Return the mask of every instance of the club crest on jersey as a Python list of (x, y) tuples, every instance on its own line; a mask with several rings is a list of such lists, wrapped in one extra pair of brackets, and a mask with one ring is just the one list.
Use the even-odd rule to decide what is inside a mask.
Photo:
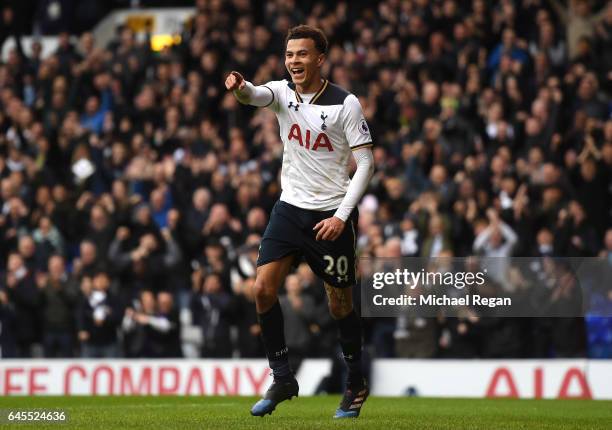
[(329, 138), (325, 133), (318, 133), (311, 148), (311, 131), (306, 128), (304, 136), (301, 129), (298, 124), (293, 124), (290, 129), (288, 137), (288, 141), (297, 140), (300, 146), (305, 147), (305, 149), (316, 151), (321, 150), (325, 148), (330, 152), (334, 152), (331, 142)]
[(322, 130), (326, 130), (327, 126), (325, 123), (325, 121), (328, 116), (327, 114), (326, 116), (324, 112), (322, 112), (320, 118), (322, 119), (323, 123), (322, 122), (321, 128)]
[(293, 108), (297, 113), (299, 106), (299, 104), (294, 104), (293, 101), (290, 101), (288, 105), (289, 110), (290, 109)]

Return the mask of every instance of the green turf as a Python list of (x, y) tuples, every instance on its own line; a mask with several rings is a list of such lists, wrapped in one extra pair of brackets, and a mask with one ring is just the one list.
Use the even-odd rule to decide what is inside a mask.
[[(249, 416), (249, 408), (255, 399), (243, 397), (0, 397), (0, 409), (5, 411), (10, 408), (64, 408), (70, 414), (70, 422), (66, 424), (52, 424), (43, 426), (57, 429), (165, 429), (221, 429), (225, 430), (246, 429), (288, 429), (293, 430), (310, 429), (450, 429), (454, 430), (469, 429), (574, 429), (578, 430), (599, 429), (612, 429), (612, 401), (562, 400), (446, 399), (414, 398), (370, 398), (365, 405), (361, 417), (356, 420), (335, 420), (331, 418), (340, 396), (300, 398), (281, 404), (272, 415), (262, 418)], [(44, 427), (40, 425), (20, 424), (16, 425), (0, 424), (0, 430), (6, 428), (26, 429)]]

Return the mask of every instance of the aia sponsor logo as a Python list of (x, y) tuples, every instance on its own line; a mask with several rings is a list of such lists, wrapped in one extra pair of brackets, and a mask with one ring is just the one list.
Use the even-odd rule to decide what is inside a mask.
[(308, 150), (318, 151), (326, 149), (329, 153), (335, 151), (328, 136), (324, 133), (318, 133), (315, 138), (312, 132), (307, 129), (303, 132), (298, 124), (293, 124), (290, 129), (288, 136), (288, 141), (296, 140), (299, 144), (301, 146)]
[[(533, 368), (533, 398), (542, 398), (555, 396), (560, 399), (575, 398), (592, 399), (593, 395), (587, 378), (583, 369), (576, 366), (571, 366), (561, 375), (551, 376), (552, 381), (546, 381), (544, 375), (544, 369), (540, 367)], [(486, 392), (486, 397), (504, 397), (511, 398), (530, 397), (527, 393), (520, 394), (518, 382), (527, 381), (526, 374), (515, 371), (514, 374), (509, 367), (499, 367), (494, 372), (488, 385)], [(548, 387), (548, 396), (545, 396), (545, 387)], [(528, 389), (527, 384), (523, 384), (523, 390)], [(559, 391), (553, 391), (557, 385)], [(559, 376), (563, 376), (559, 384)], [(524, 375), (521, 379), (520, 375)]]

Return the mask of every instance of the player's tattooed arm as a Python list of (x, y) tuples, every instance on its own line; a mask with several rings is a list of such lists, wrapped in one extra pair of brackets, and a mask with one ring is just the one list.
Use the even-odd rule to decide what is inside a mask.
[(351, 312), (353, 308), (352, 296), (352, 292), (351, 288), (337, 288), (325, 283), (324, 284), (327, 295), (330, 313), (334, 319), (339, 319), (343, 318)]

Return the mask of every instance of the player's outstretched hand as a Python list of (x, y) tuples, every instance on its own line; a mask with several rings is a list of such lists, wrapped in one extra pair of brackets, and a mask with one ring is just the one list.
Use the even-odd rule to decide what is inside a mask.
[(326, 240), (333, 241), (337, 239), (341, 234), (345, 226), (345, 222), (337, 217), (333, 216), (323, 220), (316, 224), (313, 230), (317, 232), (316, 236), (316, 240)]
[(225, 85), (227, 90), (231, 91), (238, 90), (242, 90), (246, 86), (246, 82), (241, 74), (233, 70), (227, 77), (225, 81)]

